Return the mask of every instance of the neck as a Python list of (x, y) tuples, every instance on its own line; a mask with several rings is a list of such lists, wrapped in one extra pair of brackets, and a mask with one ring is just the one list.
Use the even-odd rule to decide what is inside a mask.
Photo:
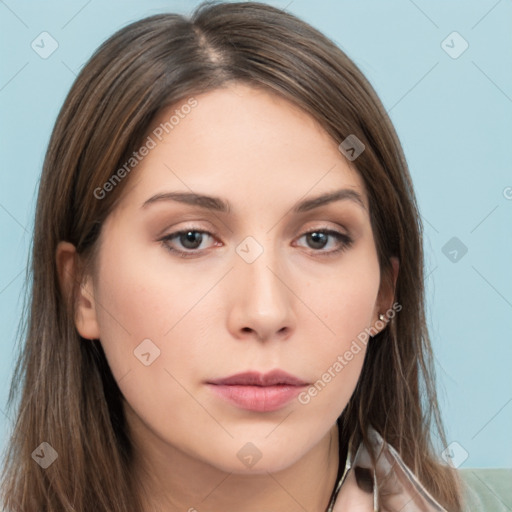
[(126, 414), (130, 435), (134, 448), (134, 473), (142, 498), (144, 512), (205, 512), (209, 510), (221, 510), (225, 512), (260, 512), (264, 510), (278, 510), (282, 512), (326, 512), (337, 479), (339, 463), (339, 448), (338, 427), (336, 423), (314, 447), (292, 465), (278, 472), (249, 475), (226, 472), (192, 456), (165, 442), (150, 431), (127, 406)]

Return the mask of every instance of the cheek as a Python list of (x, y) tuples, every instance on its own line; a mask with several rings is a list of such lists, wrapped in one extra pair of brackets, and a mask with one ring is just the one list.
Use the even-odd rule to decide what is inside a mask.
[[(145, 423), (156, 427), (162, 434), (169, 431), (170, 411), (179, 409), (185, 418), (197, 417), (201, 418), (204, 413), (198, 404), (185, 390), (189, 388), (190, 379), (185, 362), (197, 357), (201, 350), (196, 341), (198, 331), (204, 323), (197, 322), (201, 306), (200, 299), (211, 287), (211, 283), (195, 280), (190, 283), (190, 274), (176, 273), (167, 276), (165, 265), (165, 253), (153, 257), (150, 251), (134, 244), (123, 247), (120, 237), (103, 246), (104, 251), (99, 261), (95, 297), (98, 303), (97, 314), (103, 350), (113, 375), (128, 404)], [(184, 428), (174, 427), (174, 435), (180, 432), (189, 432)]]
[(121, 377), (131, 370), (138, 372), (141, 365), (137, 358), (139, 347), (143, 341), (152, 353), (159, 355), (154, 364), (161, 363), (168, 356), (165, 344), (180, 325), (180, 320), (186, 317), (187, 313), (204, 292), (200, 283), (191, 283), (178, 272), (168, 276), (160, 263), (151, 260), (151, 254), (141, 246), (134, 244), (127, 244), (123, 247), (122, 237), (109, 239), (108, 244), (104, 244), (98, 266), (98, 274), (95, 286), (96, 309), (102, 345), (113, 373), (115, 377)]
[(371, 247), (366, 245), (357, 251), (349, 252), (337, 268), (332, 267), (328, 270), (318, 280), (307, 282), (299, 292), (304, 301), (323, 323), (325, 345), (329, 350), (342, 347), (360, 332), (371, 325), (376, 304), (379, 289), (380, 273), (377, 257)]
[[(102, 346), (111, 371), (126, 401), (146, 424), (154, 427), (164, 436), (172, 431), (174, 436), (187, 435), (188, 428), (176, 421), (171, 428), (169, 421), (170, 410), (180, 410), (186, 424), (192, 417), (205, 422), (205, 413), (194, 396), (201, 387), (200, 381), (216, 372), (210, 367), (212, 360), (226, 364), (219, 354), (219, 347), (211, 347), (211, 328), (219, 325), (219, 315), (226, 314), (225, 308), (220, 310), (215, 285), (226, 271), (204, 272), (203, 278), (198, 278), (197, 272), (176, 271), (169, 263), (169, 258), (164, 248), (157, 245), (148, 250), (148, 245), (132, 243), (123, 245), (124, 236), (112, 237), (102, 248), (103, 252), (98, 262), (98, 276), (95, 288), (98, 303), (97, 312)], [(221, 333), (218, 339), (226, 339), (226, 333)]]
[[(308, 327), (303, 325), (310, 333), (307, 347), (303, 348), (314, 377), (314, 384), (298, 399), (303, 405), (311, 404), (312, 409), (335, 412), (333, 419), (341, 413), (353, 393), (361, 371), (369, 338), (368, 331), (372, 324), (379, 285), (380, 273), (376, 255), (368, 250), (346, 259), (346, 265), (324, 282), (323, 292), (315, 285), (305, 286), (302, 291), (302, 296), (312, 311), (319, 312), (316, 318), (311, 315)], [(310, 335), (315, 331), (322, 334), (315, 336)]]

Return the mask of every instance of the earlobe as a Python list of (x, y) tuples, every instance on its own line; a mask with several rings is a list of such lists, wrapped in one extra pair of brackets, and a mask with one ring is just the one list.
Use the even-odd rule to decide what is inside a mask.
[(90, 276), (82, 276), (79, 267), (79, 256), (77, 255), (75, 246), (68, 242), (60, 242), (57, 247), (56, 254), (56, 263), (58, 272), (60, 287), (65, 300), (72, 300), (74, 303), (74, 321), (77, 331), (83, 338), (90, 339), (99, 339), (99, 328), (97, 320), (92, 279)]

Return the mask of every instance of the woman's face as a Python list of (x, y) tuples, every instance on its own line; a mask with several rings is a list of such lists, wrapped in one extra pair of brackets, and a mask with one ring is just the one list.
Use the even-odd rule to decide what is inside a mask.
[[(380, 273), (363, 182), (331, 138), (307, 115), (276, 95), (238, 84), (194, 97), (198, 104), (181, 110), (179, 105), (162, 113), (149, 135), (155, 143), (131, 173), (121, 201), (103, 226), (93, 275), (85, 287), (93, 297), (88, 312), (83, 304), (77, 316), (77, 327), (82, 336), (100, 339), (111, 369), (125, 398), (127, 418), (140, 443), (179, 448), (184, 454), (232, 473), (278, 471), (300, 459), (330, 431), (352, 395), (362, 367), (366, 345), (357, 339), (390, 305), (379, 296)], [(288, 373), (306, 386), (279, 385), (280, 378), (270, 386), (211, 384), (244, 371), (264, 374), (276, 370)], [(331, 202), (312, 199), (343, 190), (348, 192)], [(168, 120), (177, 108), (181, 113), (166, 131), (156, 127)]]

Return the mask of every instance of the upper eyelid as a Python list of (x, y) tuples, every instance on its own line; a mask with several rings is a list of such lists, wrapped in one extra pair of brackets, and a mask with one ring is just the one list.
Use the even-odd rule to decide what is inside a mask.
[[(217, 237), (212, 230), (207, 229), (197, 226), (191, 226), (177, 229), (169, 233), (162, 236), (161, 238), (167, 238), (191, 231), (201, 233), (205, 233), (213, 237)], [(334, 228), (330, 226), (326, 225), (320, 225), (322, 226), (307, 228), (306, 230), (302, 231), (300, 236), (316, 231), (334, 232), (339, 233), (343, 235), (349, 236), (349, 233), (344, 233), (341, 229), (348, 231), (346, 228)]]

